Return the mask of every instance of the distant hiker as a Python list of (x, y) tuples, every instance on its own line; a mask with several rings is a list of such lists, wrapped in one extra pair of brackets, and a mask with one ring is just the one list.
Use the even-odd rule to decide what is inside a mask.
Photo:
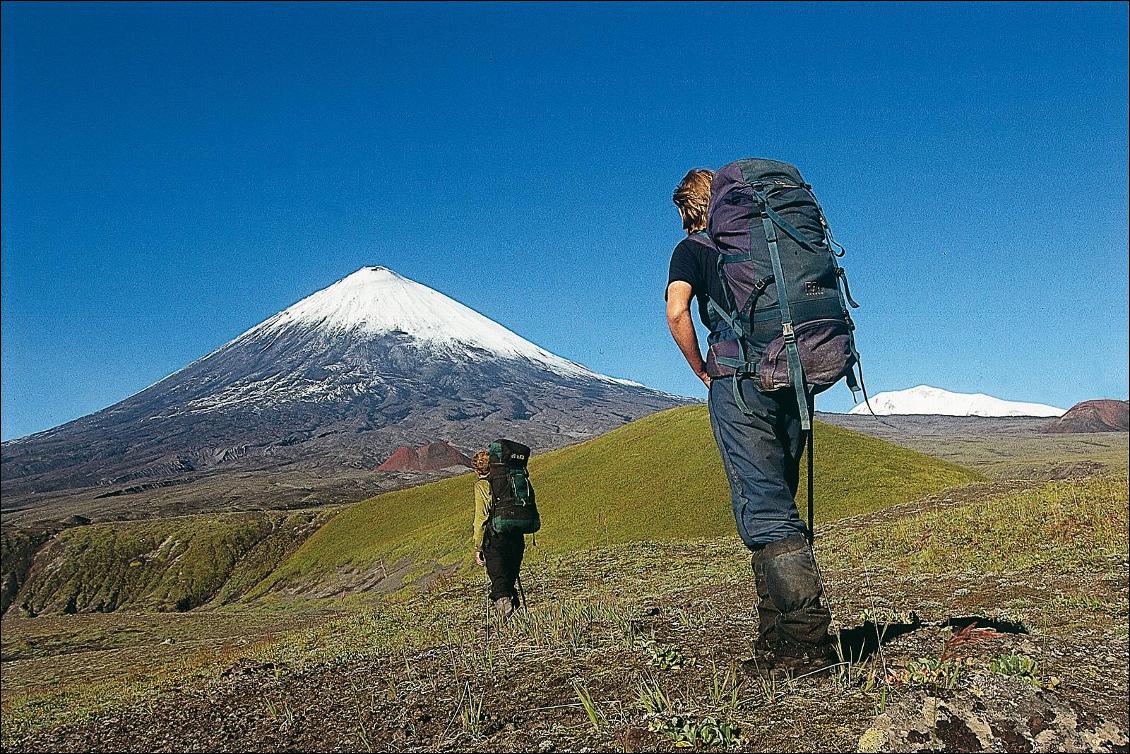
[(531, 449), (518, 443), (501, 439), (491, 444), (489, 451), (479, 451), (471, 460), (478, 477), (475, 483), (475, 513), (473, 531), (476, 564), (485, 565), (490, 582), (490, 599), (499, 617), (507, 621), (519, 605), (520, 570), (525, 548), (524, 534), (532, 534), (540, 530), (540, 518), (536, 506), (533, 487), (529, 480), (527, 466)]
[[(726, 166), (715, 175), (710, 170), (690, 170), (672, 195), (687, 236), (672, 252), (666, 296), (666, 314), (670, 331), (692, 370), (708, 388), (711, 423), (731, 489), (733, 509), (739, 534), (751, 551), (759, 612), (758, 664), (785, 670), (817, 669), (832, 662), (831, 615), (824, 601), (822, 579), (811, 548), (811, 526), (802, 521), (795, 503), (799, 482), (799, 466), (810, 432), (813, 394), (848, 376), (857, 360), (846, 305), (839, 288), (841, 276), (819, 207), (794, 167), (770, 160), (746, 160)], [(691, 299), (697, 299), (699, 318), (709, 331), (707, 358), (703, 357), (690, 312)]]

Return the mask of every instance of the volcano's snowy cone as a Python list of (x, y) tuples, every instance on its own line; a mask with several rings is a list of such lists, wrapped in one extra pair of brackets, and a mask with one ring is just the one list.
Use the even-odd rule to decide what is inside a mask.
[(375, 470), (399, 445), (418, 446), (443, 439), (464, 448), (478, 448), (498, 436), (510, 436), (541, 450), (591, 437), (653, 412), (682, 403), (684, 399), (598, 373), (546, 351), (451, 298), (382, 267), (367, 267), (308, 297), (257, 326), (216, 351), (124, 401), (80, 420), (3, 445), (3, 498), (6, 512), (26, 505), (40, 493), (98, 485), (101, 490), (129, 484), (132, 491), (164, 477), (190, 483), (213, 471), (274, 469), (304, 472), (301, 482), (316, 491), (319, 481), (340, 469)]

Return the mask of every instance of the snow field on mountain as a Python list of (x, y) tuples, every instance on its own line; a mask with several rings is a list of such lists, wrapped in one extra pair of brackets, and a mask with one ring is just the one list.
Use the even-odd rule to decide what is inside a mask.
[[(983, 394), (969, 394), (952, 392), (925, 385), (904, 390), (879, 393), (870, 399), (870, 405), (876, 414), (887, 415), (921, 414), (959, 416), (1004, 417), (1032, 416), (1045, 417), (1058, 417), (1065, 413), (1064, 409), (1042, 404), (1008, 401)], [(849, 410), (850, 414), (860, 415), (869, 413), (867, 404), (860, 404)]]
[(295, 324), (315, 327), (325, 333), (383, 335), (401, 333), (422, 343), (435, 347), (456, 358), (477, 359), (481, 351), (502, 358), (531, 360), (565, 376), (581, 376), (630, 385), (639, 384), (602, 375), (541, 348), (494, 321), (447, 296), (384, 267), (375, 266), (362, 268), (332, 285), (309, 296), (264, 322), (238, 338), (261, 337)]

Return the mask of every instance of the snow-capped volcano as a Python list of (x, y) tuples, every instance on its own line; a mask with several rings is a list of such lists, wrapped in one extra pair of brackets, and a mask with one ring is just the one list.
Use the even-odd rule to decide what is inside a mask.
[[(342, 470), (374, 470), (399, 446), (418, 447), (443, 440), (467, 449), (506, 435), (542, 450), (590, 437), (686, 400), (601, 374), (553, 354), (447, 296), (383, 267), (365, 267), (274, 315), (203, 358), (121, 402), (89, 416), (3, 446), (3, 488), (5, 511), (31, 495), (92, 486), (105, 496), (121, 489), (188, 483), (214, 473), (282, 470), (299, 476), (300, 500), (316, 498), (319, 485)], [(176, 486), (178, 501), (191, 494)], [(274, 497), (290, 494), (273, 488)]]
[[(1019, 417), (1023, 416), (1054, 417), (1065, 413), (1064, 409), (1042, 404), (1007, 401), (984, 394), (957, 393), (925, 385), (904, 390), (879, 393), (870, 399), (871, 408), (879, 415), (917, 414), (959, 416), (1004, 417)], [(866, 404), (859, 404), (848, 412), (857, 415), (870, 413)]]
[(485, 316), (435, 290), (400, 275), (384, 266), (364, 267), (269, 318), (204, 359), (212, 360), (228, 351), (258, 350), (266, 343), (276, 352), (279, 344), (303, 342), (314, 352), (331, 353), (345, 345), (376, 344), (378, 353), (368, 353), (343, 376), (342, 362), (318, 357), (306, 360), (319, 364), (313, 375), (292, 369), (258, 380), (238, 379), (185, 403), (185, 410), (196, 413), (241, 403), (276, 404), (288, 400), (336, 400), (348, 395), (362, 395), (374, 385), (404, 370), (403, 379), (410, 379), (415, 372), (404, 362), (410, 351), (426, 373), (436, 365), (504, 363), (559, 378), (578, 379), (646, 389), (638, 383), (602, 375), (545, 350)]
[(257, 338), (283, 331), (293, 325), (311, 326), (323, 332), (342, 335), (361, 334), (372, 336), (404, 334), (438, 351), (444, 351), (455, 357), (484, 354), (496, 357), (528, 360), (563, 374), (582, 375), (608, 381), (623, 382), (594, 372), (553, 354), (522, 338), (508, 329), (442, 293), (404, 277), (385, 267), (374, 266), (363, 268), (302, 300), (252, 329), (240, 338)]

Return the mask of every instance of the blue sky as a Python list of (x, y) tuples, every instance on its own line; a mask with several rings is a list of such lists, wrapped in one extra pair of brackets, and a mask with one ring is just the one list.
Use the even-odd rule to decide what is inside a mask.
[[(601, 371), (692, 396), (702, 393), (666, 332), (661, 301), (670, 250), (681, 236), (670, 189), (688, 168), (762, 155), (794, 162), (816, 188), (840, 242), (859, 309), (859, 343), (872, 392), (921, 384), (1067, 406), (1081, 399), (1127, 395), (1127, 8), (1126, 4), (1022, 5), (337, 5), (26, 5), (5, 2), (2, 13), (2, 436), (8, 440), (108, 406), (183, 366), (293, 302), (360, 267), (380, 263), (453, 296), (543, 346)], [(845, 389), (821, 397), (820, 408), (841, 410), (851, 405)]]

